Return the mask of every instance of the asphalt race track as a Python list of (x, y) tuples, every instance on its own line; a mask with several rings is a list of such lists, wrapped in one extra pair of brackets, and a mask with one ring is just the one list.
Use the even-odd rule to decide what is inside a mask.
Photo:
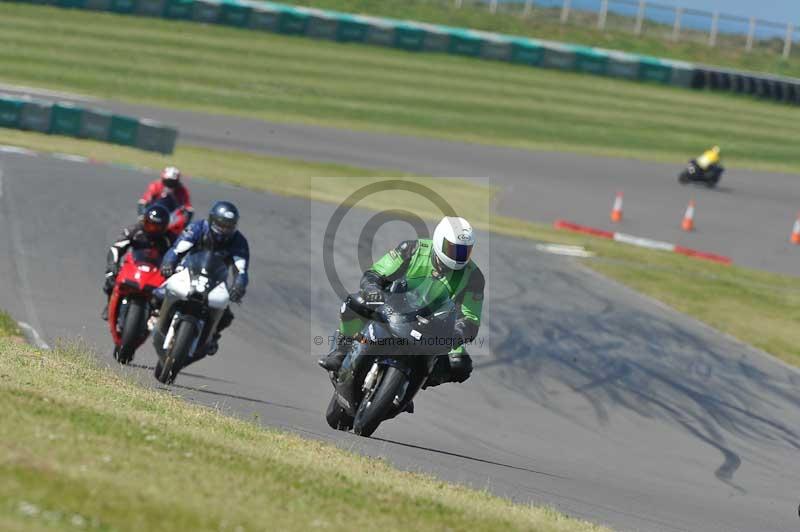
[[(627, 530), (774, 531), (796, 529), (800, 476), (797, 460), (800, 438), (800, 373), (586, 270), (569, 259), (535, 252), (530, 242), (482, 234), (476, 259), (486, 273), (488, 286), (482, 348), (475, 348), (476, 371), (467, 383), (427, 390), (416, 399), (417, 412), (386, 423), (370, 440), (328, 429), (322, 414), (332, 391), (324, 373), (315, 366), (314, 336), (327, 334), (335, 327), (339, 302), (325, 279), (317, 252), (332, 207), (194, 180), (192, 190), (197, 208), (203, 212), (213, 199), (226, 198), (238, 203), (243, 213), (242, 229), (252, 243), (252, 284), (243, 306), (233, 309), (238, 318), (222, 340), (220, 353), (189, 368), (172, 391), (204, 404), (218, 404), (246, 418), (256, 412), (264, 424), (282, 427), (376, 456), (383, 456), (404, 469), (424, 471), (523, 501), (552, 505), (567, 513)], [(34, 327), (50, 345), (60, 338), (82, 338), (111, 363), (107, 325), (98, 318), (103, 297), (100, 290), (107, 243), (134, 214), (134, 204), (150, 176), (124, 169), (51, 158), (0, 152), (0, 306)], [(344, 219), (335, 247), (336, 263), (345, 286), (354, 288), (360, 275), (355, 258), (358, 233), (372, 213), (354, 210)], [(374, 253), (410, 236), (407, 225), (394, 223), (378, 230)], [(148, 343), (137, 355), (135, 363), (152, 367), (156, 356)], [(145, 381), (154, 382), (148, 369), (130, 368)]]
[[(240, 117), (208, 114), (105, 101), (87, 101), (79, 96), (44, 94), (45, 97), (78, 101), (124, 113), (157, 119), (180, 128), (180, 142), (205, 146), (246, 151), (314, 161), (335, 162), (366, 167), (394, 169), (435, 176), (489, 177), (500, 190), (494, 209), (501, 214), (548, 224), (561, 217), (586, 225), (618, 230), (636, 236), (664, 240), (689, 247), (729, 256), (739, 265), (796, 275), (800, 272), (800, 248), (789, 243), (789, 236), (800, 205), (800, 175), (734, 170), (726, 172), (717, 190), (679, 186), (676, 179), (681, 166), (562, 153), (542, 152), (304, 125), (273, 123)], [(688, 235), (679, 229), (681, 219), (690, 198), (697, 200), (696, 231)], [(609, 215), (615, 193), (620, 190), (625, 193), (625, 215), (622, 224), (610, 224)], [(0, 85), (3, 92), (30, 93), (32, 89), (18, 89)], [(697, 146), (698, 153), (686, 154), (687, 161), (708, 146)]]

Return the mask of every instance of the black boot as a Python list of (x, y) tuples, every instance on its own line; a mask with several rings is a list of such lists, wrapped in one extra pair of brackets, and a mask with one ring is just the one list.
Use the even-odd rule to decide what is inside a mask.
[(336, 372), (340, 369), (348, 351), (350, 342), (340, 333), (338, 332), (335, 345), (329, 353), (324, 357), (318, 360), (318, 365), (327, 371)]
[(108, 319), (108, 314), (109, 310), (108, 307), (108, 303), (106, 303), (101, 313), (101, 319), (105, 321), (109, 320)]
[(212, 339), (208, 341), (204, 350), (204, 356), (212, 356), (216, 354), (218, 350), (218, 342), (221, 336), (219, 333), (215, 333)]

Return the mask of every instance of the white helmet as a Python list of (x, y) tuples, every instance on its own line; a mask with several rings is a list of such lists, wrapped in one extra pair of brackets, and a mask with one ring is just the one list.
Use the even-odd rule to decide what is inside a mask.
[(433, 236), (433, 247), (437, 258), (443, 265), (452, 270), (462, 270), (469, 261), (472, 250), (475, 243), (475, 238), (472, 227), (466, 219), (458, 217), (446, 217), (436, 226)]

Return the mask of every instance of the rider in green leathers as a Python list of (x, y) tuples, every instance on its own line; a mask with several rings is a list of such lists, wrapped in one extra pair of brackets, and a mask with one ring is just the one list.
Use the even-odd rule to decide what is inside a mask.
[(338, 371), (353, 341), (363, 328), (370, 308), (380, 304), (384, 301), (384, 292), (394, 280), (404, 278), (412, 289), (423, 280), (432, 277), (441, 281), (449, 288), (451, 296), (459, 308), (459, 316), (455, 328), (457, 348), (440, 357), (426, 386), (434, 386), (447, 382), (463, 382), (469, 378), (472, 370), (472, 361), (463, 344), (472, 342), (477, 335), (480, 324), (485, 280), (481, 270), (470, 258), (476, 240), (471, 226), (465, 219), (457, 217), (446, 217), (437, 225), (432, 240), (424, 239), (404, 241), (385, 255), (363, 274), (359, 293), (348, 296), (341, 308), (341, 321), (335, 346), (327, 356), (319, 361), (320, 366), (329, 371)]

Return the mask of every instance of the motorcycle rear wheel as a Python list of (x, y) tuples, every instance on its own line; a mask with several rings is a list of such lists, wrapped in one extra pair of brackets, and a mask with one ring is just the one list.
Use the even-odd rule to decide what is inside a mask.
[(353, 424), (353, 430), (355, 434), (366, 437), (370, 437), (378, 427), (389, 415), (394, 406), (393, 400), (407, 380), (406, 375), (397, 368), (389, 366), (384, 371), (383, 377), (373, 393), (363, 398), (356, 413)]
[(120, 346), (116, 351), (117, 361), (121, 364), (127, 364), (131, 361), (145, 325), (145, 304), (141, 301), (137, 299), (131, 299), (128, 304), (128, 308), (123, 327)]

